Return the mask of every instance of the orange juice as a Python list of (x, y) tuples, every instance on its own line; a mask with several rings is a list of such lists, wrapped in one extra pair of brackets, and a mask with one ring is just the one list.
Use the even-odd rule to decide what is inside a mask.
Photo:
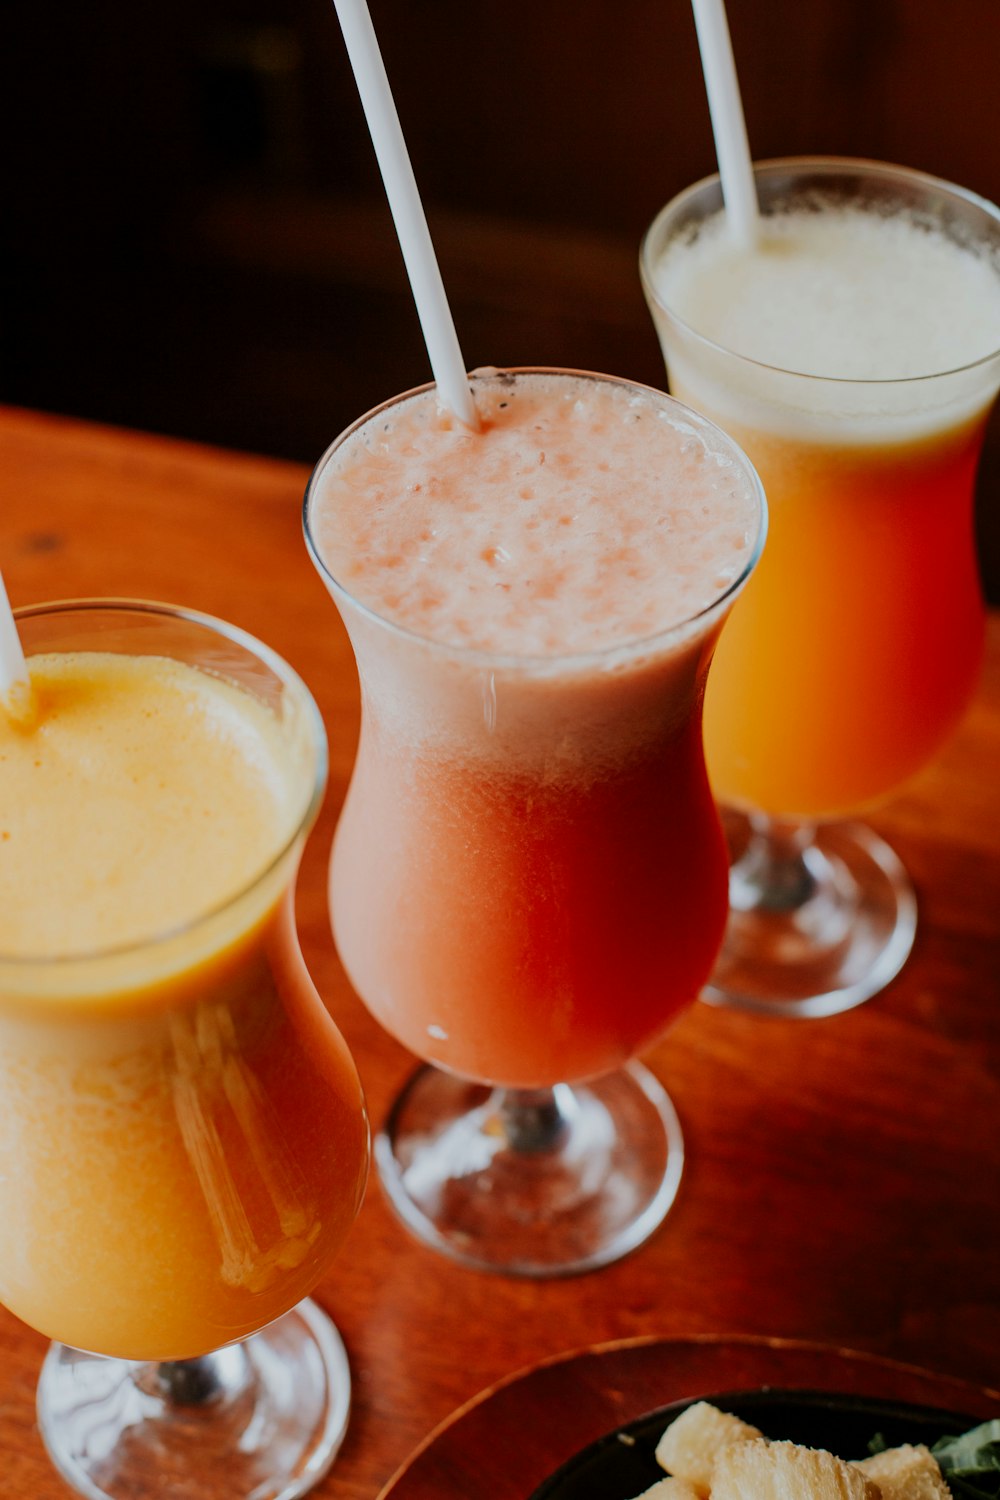
[(930, 179), (865, 164), (772, 163), (757, 170), (764, 215), (760, 243), (750, 252), (730, 239), (723, 214), (710, 210), (710, 184), (690, 190), (656, 220), (643, 248), (643, 276), (676, 394), (723, 425), (749, 453), (765, 485), (771, 518), (769, 549), (735, 612), (718, 654), (706, 703), (706, 747), (713, 787), (723, 801), (751, 810), (808, 821), (838, 816), (888, 793), (927, 762), (956, 724), (977, 680), (985, 628), (973, 534), (973, 486), (986, 418), (1000, 382), (1000, 238), (995, 210)]
[(713, 786), (724, 801), (779, 816), (826, 817), (855, 810), (893, 789), (928, 762), (958, 721), (978, 679), (984, 636), (984, 613), (972, 536), (973, 480), (985, 422), (984, 412), (922, 440), (871, 447), (831, 446), (743, 429), (730, 421), (729, 430), (752, 453), (769, 498), (772, 528), (769, 550), (716, 659), (706, 706), (705, 737)]
[(297, 725), (224, 678), (165, 656), (60, 650), (29, 654), (38, 721), (27, 731), (0, 714), (0, 1252), (0, 1300), (37, 1330), (82, 1349), (139, 1360), (193, 1358), (262, 1327), (306, 1296), (329, 1264), (357, 1213), (367, 1165), (367, 1125), (353, 1062), (305, 972), (294, 929), (291, 886), (323, 759), (301, 714)]
[(726, 853), (704, 770), (700, 723), (705, 679), (718, 631), (760, 548), (763, 505), (752, 469), (723, 435), (662, 395), (607, 378), (537, 371), (478, 373), (473, 383), (483, 431), (470, 435), (440, 414), (431, 391), (412, 393), (367, 418), (328, 453), (311, 485), (306, 528), (356, 648), (364, 708), (361, 743), (331, 862), (331, 901), (337, 945), (358, 992), (382, 1024), (419, 1056), (459, 1076), (517, 1087), (545, 1086), (607, 1073), (649, 1043), (697, 995), (719, 947), (726, 915)]

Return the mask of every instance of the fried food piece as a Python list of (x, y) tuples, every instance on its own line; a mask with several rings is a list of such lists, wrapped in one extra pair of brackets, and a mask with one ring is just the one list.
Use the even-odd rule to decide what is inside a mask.
[(712, 1474), (711, 1500), (882, 1500), (878, 1485), (856, 1465), (840, 1459), (825, 1450), (809, 1448), (789, 1442), (752, 1439), (723, 1448), (718, 1454)]
[(671, 1476), (667, 1476), (643, 1491), (635, 1500), (700, 1500), (699, 1492), (685, 1480)]
[(901, 1445), (855, 1462), (856, 1466), (871, 1480), (877, 1482), (884, 1500), (950, 1500), (951, 1493), (935, 1458), (925, 1445)]
[[(686, 1408), (665, 1430), (655, 1450), (656, 1460), (670, 1475), (686, 1481), (703, 1500), (711, 1490), (713, 1469), (718, 1454), (728, 1446), (764, 1437), (758, 1429), (729, 1413), (724, 1412), (707, 1402), (699, 1401)], [(683, 1500), (679, 1495), (673, 1500)]]

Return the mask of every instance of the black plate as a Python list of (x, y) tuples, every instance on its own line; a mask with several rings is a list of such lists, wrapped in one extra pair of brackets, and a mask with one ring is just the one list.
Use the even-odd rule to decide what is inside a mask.
[(765, 1389), (708, 1395), (677, 1402), (640, 1417), (603, 1436), (567, 1461), (535, 1490), (529, 1500), (631, 1500), (664, 1475), (653, 1454), (665, 1426), (696, 1399), (702, 1399), (755, 1425), (768, 1437), (826, 1449), (845, 1459), (863, 1458), (868, 1452), (871, 1440), (880, 1433), (889, 1447), (904, 1443), (932, 1444), (943, 1435), (960, 1433), (977, 1424), (978, 1418), (926, 1407), (825, 1392)]

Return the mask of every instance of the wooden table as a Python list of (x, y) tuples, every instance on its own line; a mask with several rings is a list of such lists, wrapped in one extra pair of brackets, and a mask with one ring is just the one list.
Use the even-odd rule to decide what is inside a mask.
[[(374, 1179), (345, 1253), (316, 1294), (344, 1335), (354, 1369), (354, 1412), (342, 1454), (317, 1494), (373, 1500), (428, 1434), (481, 1392), (514, 1374), (579, 1349), (625, 1340), (681, 1340), (647, 1371), (621, 1354), (565, 1365), (573, 1416), (552, 1424), (534, 1396), (517, 1420), (529, 1424), (534, 1464), (553, 1465), (599, 1424), (705, 1389), (790, 1375), (775, 1338), (851, 1348), (984, 1387), (1000, 1385), (1000, 618), (993, 618), (983, 687), (959, 733), (933, 767), (871, 819), (904, 859), (919, 892), (920, 926), (915, 952), (900, 978), (881, 996), (845, 1016), (822, 1021), (773, 1020), (696, 1004), (647, 1060), (671, 1091), (687, 1135), (687, 1166), (678, 1201), (664, 1227), (630, 1258), (595, 1274), (545, 1283), (482, 1276), (431, 1254), (398, 1225)], [(331, 943), (325, 904), (325, 864), (356, 747), (358, 696), (350, 645), (301, 541), (300, 508), (306, 473), (297, 466), (15, 411), (0, 412), (0, 561), (15, 605), (74, 595), (135, 596), (172, 600), (218, 614), (264, 638), (299, 669), (320, 703), (331, 739), (331, 776), (325, 808), (305, 856), (299, 890), (300, 931), (306, 961), (356, 1057), (376, 1123), (412, 1067), (412, 1059), (377, 1027), (349, 988)], [(50, 1467), (35, 1428), (33, 1393), (45, 1341), (0, 1310), (0, 1495), (53, 1500), (68, 1493)], [(949, 1387), (867, 1361), (856, 1385), (948, 1402)], [(807, 1353), (801, 1370), (845, 1384), (863, 1367)], [(425, 1492), (446, 1500), (471, 1493), (455, 1469)], [(404, 1500), (412, 1492), (413, 1468), (391, 1489)], [(517, 1445), (500, 1427), (499, 1449)]]

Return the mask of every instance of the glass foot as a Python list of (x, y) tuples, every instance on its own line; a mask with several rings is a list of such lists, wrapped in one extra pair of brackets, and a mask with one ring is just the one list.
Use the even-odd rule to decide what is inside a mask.
[(526, 1277), (551, 1277), (590, 1270), (616, 1260), (643, 1242), (659, 1226), (675, 1198), (683, 1167), (683, 1139), (674, 1107), (658, 1081), (642, 1065), (635, 1064), (585, 1084), (536, 1090), (490, 1089), (425, 1066), (409, 1081), (375, 1143), (375, 1156), (384, 1188), (404, 1223), (428, 1244), (473, 1268)]
[(811, 1018), (830, 1016), (857, 1006), (881, 990), (896, 976), (912, 949), (916, 927), (916, 900), (905, 870), (893, 850), (869, 828), (860, 824), (829, 824), (814, 828), (772, 822), (756, 816), (748, 820), (726, 813), (727, 832), (737, 853), (730, 871), (730, 915), (720, 957), (702, 998), (712, 1004), (790, 1017)]
[(288, 1500), (306, 1493), (328, 1470), (344, 1437), (350, 1406), (350, 1375), (345, 1348), (334, 1326), (316, 1304), (308, 1300), (254, 1336), (200, 1359), (150, 1364), (100, 1357), (53, 1343), (44, 1362), (37, 1395), (38, 1424), (51, 1458), (66, 1481), (89, 1500), (139, 1500), (167, 1495), (198, 1500)]

